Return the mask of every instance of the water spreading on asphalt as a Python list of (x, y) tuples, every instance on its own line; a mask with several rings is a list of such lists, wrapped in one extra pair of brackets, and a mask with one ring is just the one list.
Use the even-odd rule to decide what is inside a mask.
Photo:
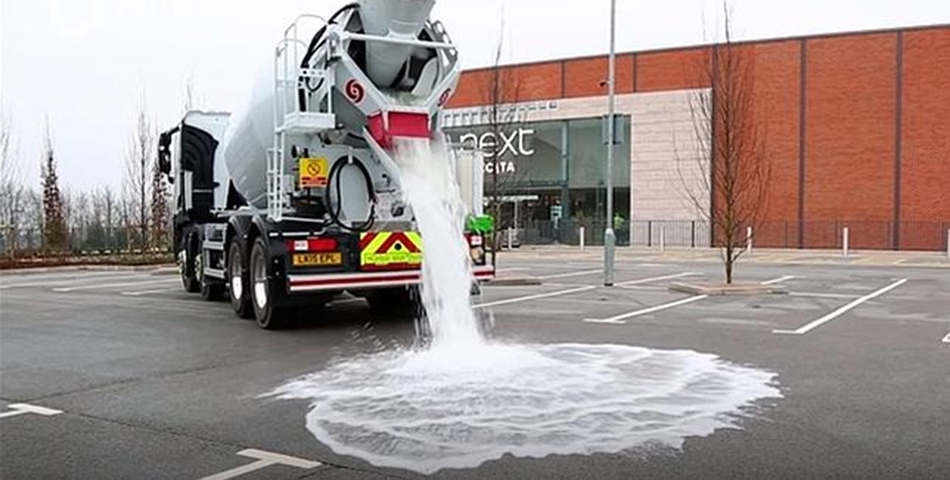
[(705, 436), (721, 428), (738, 428), (738, 420), (751, 413), (760, 400), (781, 397), (773, 373), (730, 363), (712, 355), (686, 350), (660, 350), (618, 345), (562, 344), (509, 344), (485, 339), (471, 304), (467, 245), (462, 232), (464, 209), (444, 149), (426, 142), (407, 141), (397, 144), (396, 156), (408, 202), (414, 210), (425, 245), (422, 297), (431, 336), (424, 346), (402, 350), (391, 350), (341, 360), (320, 371), (291, 381), (274, 392), (282, 398), (307, 399), (313, 403), (305, 424), (312, 434), (338, 454), (358, 457), (374, 465), (430, 473), (446, 468), (471, 468), (509, 454), (517, 457), (624, 452), (647, 446), (680, 447), (687, 436)]

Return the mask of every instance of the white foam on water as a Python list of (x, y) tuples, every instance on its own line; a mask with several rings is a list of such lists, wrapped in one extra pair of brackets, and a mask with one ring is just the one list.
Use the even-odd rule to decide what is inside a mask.
[(556, 344), (548, 345), (512, 345), (484, 340), (471, 306), (468, 252), (462, 233), (464, 210), (445, 154), (423, 142), (400, 143), (396, 149), (408, 202), (414, 210), (424, 242), (423, 298), (432, 337), (426, 348), (387, 351), (342, 360), (318, 372), (291, 381), (273, 392), (282, 398), (311, 400), (312, 406), (305, 423), (314, 436), (338, 454), (356, 456), (374, 465), (430, 473), (446, 468), (469, 468), (509, 454), (519, 457), (622, 452), (650, 445), (679, 448), (686, 437), (708, 435), (720, 428), (736, 428), (738, 419), (748, 414), (759, 400), (782, 397), (773, 373), (726, 362), (716, 356), (685, 350), (669, 351), (617, 345)]

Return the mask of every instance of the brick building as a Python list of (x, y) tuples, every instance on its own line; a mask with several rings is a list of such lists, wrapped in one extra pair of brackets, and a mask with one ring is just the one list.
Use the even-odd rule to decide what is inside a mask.
[[(766, 225), (756, 238), (760, 245), (833, 249), (840, 245), (842, 228), (849, 228), (852, 248), (901, 249), (944, 249), (950, 224), (950, 25), (747, 42), (742, 44), (752, 65), (756, 119), (761, 121), (773, 173)], [(445, 118), (445, 128), (454, 141), (495, 142), (508, 148), (500, 173), (511, 205), (502, 224), (516, 224), (545, 239), (552, 236), (539, 230), (587, 223), (594, 232), (603, 216), (605, 136), (601, 134), (606, 112), (606, 56), (595, 56), (465, 71)], [(617, 110), (621, 124), (614, 173), (617, 203), (632, 243), (654, 243), (660, 229), (668, 242), (709, 244), (696, 204), (687, 200), (686, 190), (699, 188), (702, 162), (683, 162), (684, 158), (709, 154), (698, 149), (690, 103), (697, 93), (709, 88), (696, 73), (709, 58), (710, 46), (623, 53), (617, 55)], [(488, 129), (491, 104), (500, 104), (507, 119), (499, 139)], [(490, 86), (500, 79), (508, 85), (493, 103)], [(569, 239), (570, 233), (560, 232), (557, 240)]]

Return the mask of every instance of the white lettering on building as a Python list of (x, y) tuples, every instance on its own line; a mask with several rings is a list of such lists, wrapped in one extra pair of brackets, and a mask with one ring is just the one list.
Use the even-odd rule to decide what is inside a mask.
[[(535, 150), (529, 147), (531, 136), (535, 135), (535, 129), (520, 128), (509, 132), (502, 131), (497, 135), (493, 132), (487, 132), (480, 135), (473, 133), (462, 134), (459, 138), (459, 143), (472, 146), (484, 153), (485, 163), (485, 173), (495, 173), (496, 167), (498, 173), (516, 173), (516, 163), (512, 161), (500, 160), (507, 155), (514, 158), (523, 157), (530, 157), (535, 154)], [(498, 159), (494, 159), (497, 153)]]
[(463, 144), (474, 144), (475, 147), (483, 152), (486, 158), (491, 158), (497, 153), (499, 157), (503, 157), (509, 154), (515, 157), (528, 157), (534, 155), (535, 151), (527, 146), (531, 136), (535, 133), (534, 129), (521, 128), (508, 132), (501, 131), (497, 137), (494, 132), (487, 132), (479, 136), (474, 133), (468, 133), (460, 136), (459, 142)]

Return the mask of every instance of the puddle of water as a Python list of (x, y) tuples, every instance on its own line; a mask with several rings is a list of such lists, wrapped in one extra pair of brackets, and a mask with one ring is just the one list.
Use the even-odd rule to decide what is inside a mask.
[(438, 348), (427, 350), (386, 352), (345, 361), (282, 386), (276, 393), (282, 398), (307, 399), (314, 404), (306, 419), (307, 429), (336, 453), (358, 457), (374, 465), (431, 473), (444, 468), (471, 468), (506, 455), (541, 458), (550, 455), (614, 453), (656, 444), (679, 448), (686, 437), (708, 435), (720, 428), (736, 427), (736, 422), (756, 400), (781, 397), (772, 373), (730, 364), (714, 356), (690, 351), (666, 351), (626, 346), (566, 344), (544, 345), (491, 345), (481, 346), (477, 352)]
[(781, 397), (773, 373), (728, 363), (712, 355), (685, 350), (669, 351), (617, 345), (554, 344), (550, 345), (511, 345), (485, 340), (469, 296), (471, 274), (462, 230), (464, 211), (444, 153), (437, 147), (417, 142), (398, 144), (397, 160), (403, 169), (403, 184), (425, 242), (422, 297), (432, 338), (415, 349), (397, 349), (341, 360), (318, 372), (291, 381), (272, 393), (281, 398), (311, 400), (312, 407), (305, 420), (310, 433), (338, 454), (356, 456), (374, 465), (430, 473), (446, 468), (469, 468), (509, 454), (519, 457), (620, 452), (648, 445), (680, 446), (686, 437), (708, 435), (717, 429), (733, 427), (759, 400)]

